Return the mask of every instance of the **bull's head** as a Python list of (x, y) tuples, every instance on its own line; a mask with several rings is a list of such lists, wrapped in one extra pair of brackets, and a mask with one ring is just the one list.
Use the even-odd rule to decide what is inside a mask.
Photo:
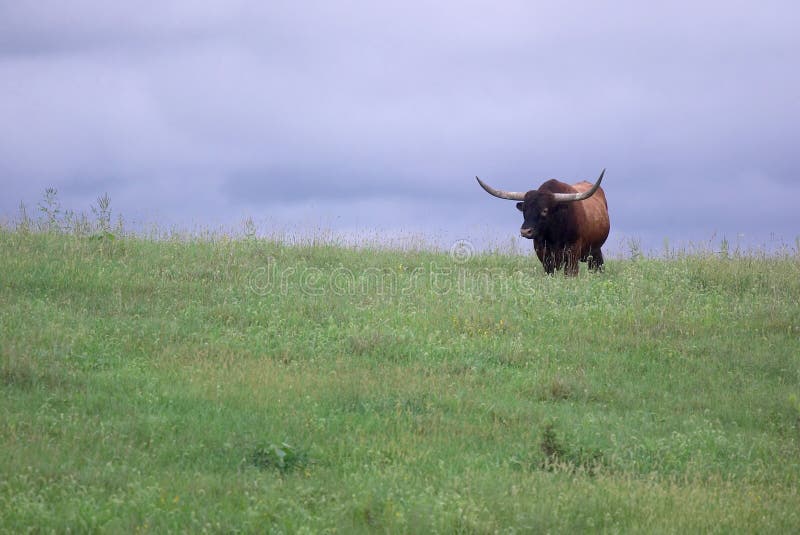
[(476, 176), (477, 181), (483, 189), (493, 196), (503, 199), (519, 201), (516, 206), (524, 214), (524, 221), (520, 231), (522, 237), (532, 239), (538, 235), (541, 229), (547, 226), (548, 218), (563, 207), (572, 202), (585, 200), (593, 195), (599, 187), (604, 175), (605, 168), (591, 188), (583, 192), (575, 193), (560, 193), (539, 189), (529, 191), (525, 193), (500, 190), (493, 188), (482, 181)]

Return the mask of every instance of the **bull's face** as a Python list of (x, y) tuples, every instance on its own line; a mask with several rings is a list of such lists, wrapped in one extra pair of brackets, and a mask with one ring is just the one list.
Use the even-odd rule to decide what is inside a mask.
[(554, 212), (565, 205), (555, 203), (552, 195), (547, 192), (544, 193), (535, 190), (528, 192), (525, 196), (525, 200), (516, 204), (517, 208), (523, 213), (524, 221), (519, 232), (523, 238), (532, 239), (541, 235), (543, 229), (547, 224), (548, 218), (552, 216)]

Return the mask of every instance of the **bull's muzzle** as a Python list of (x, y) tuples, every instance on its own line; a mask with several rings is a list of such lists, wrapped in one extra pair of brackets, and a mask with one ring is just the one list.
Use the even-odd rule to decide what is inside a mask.
[(520, 230), (520, 234), (523, 238), (532, 239), (534, 236), (534, 229), (532, 228), (521, 228)]

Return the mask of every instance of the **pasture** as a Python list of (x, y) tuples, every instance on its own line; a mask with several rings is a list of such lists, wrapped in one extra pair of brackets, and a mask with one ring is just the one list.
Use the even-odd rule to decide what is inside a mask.
[(796, 250), (776, 255), (710, 253), (607, 261), (605, 273), (547, 277), (535, 257), (494, 254), (463, 256), (420, 250), (393, 251), (315, 243), (293, 245), (248, 237), (162, 238), (42, 231), (7, 226), (0, 230), (0, 521), (1, 531), (216, 532), (389, 532), (393, 533), (632, 532), (798, 533), (800, 527), (800, 255)]

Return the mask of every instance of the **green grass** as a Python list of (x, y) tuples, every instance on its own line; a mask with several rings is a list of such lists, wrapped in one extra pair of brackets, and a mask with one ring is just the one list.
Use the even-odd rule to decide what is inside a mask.
[(346, 248), (328, 244), (288, 245), (260, 239), (152, 239), (3, 228), (0, 239), (0, 531), (57, 531), (162, 532), (166, 531), (329, 532), (731, 532), (798, 533), (800, 525), (800, 256), (694, 255), (609, 261), (603, 274), (546, 277), (535, 258), (496, 254), (454, 260), (446, 253)]

